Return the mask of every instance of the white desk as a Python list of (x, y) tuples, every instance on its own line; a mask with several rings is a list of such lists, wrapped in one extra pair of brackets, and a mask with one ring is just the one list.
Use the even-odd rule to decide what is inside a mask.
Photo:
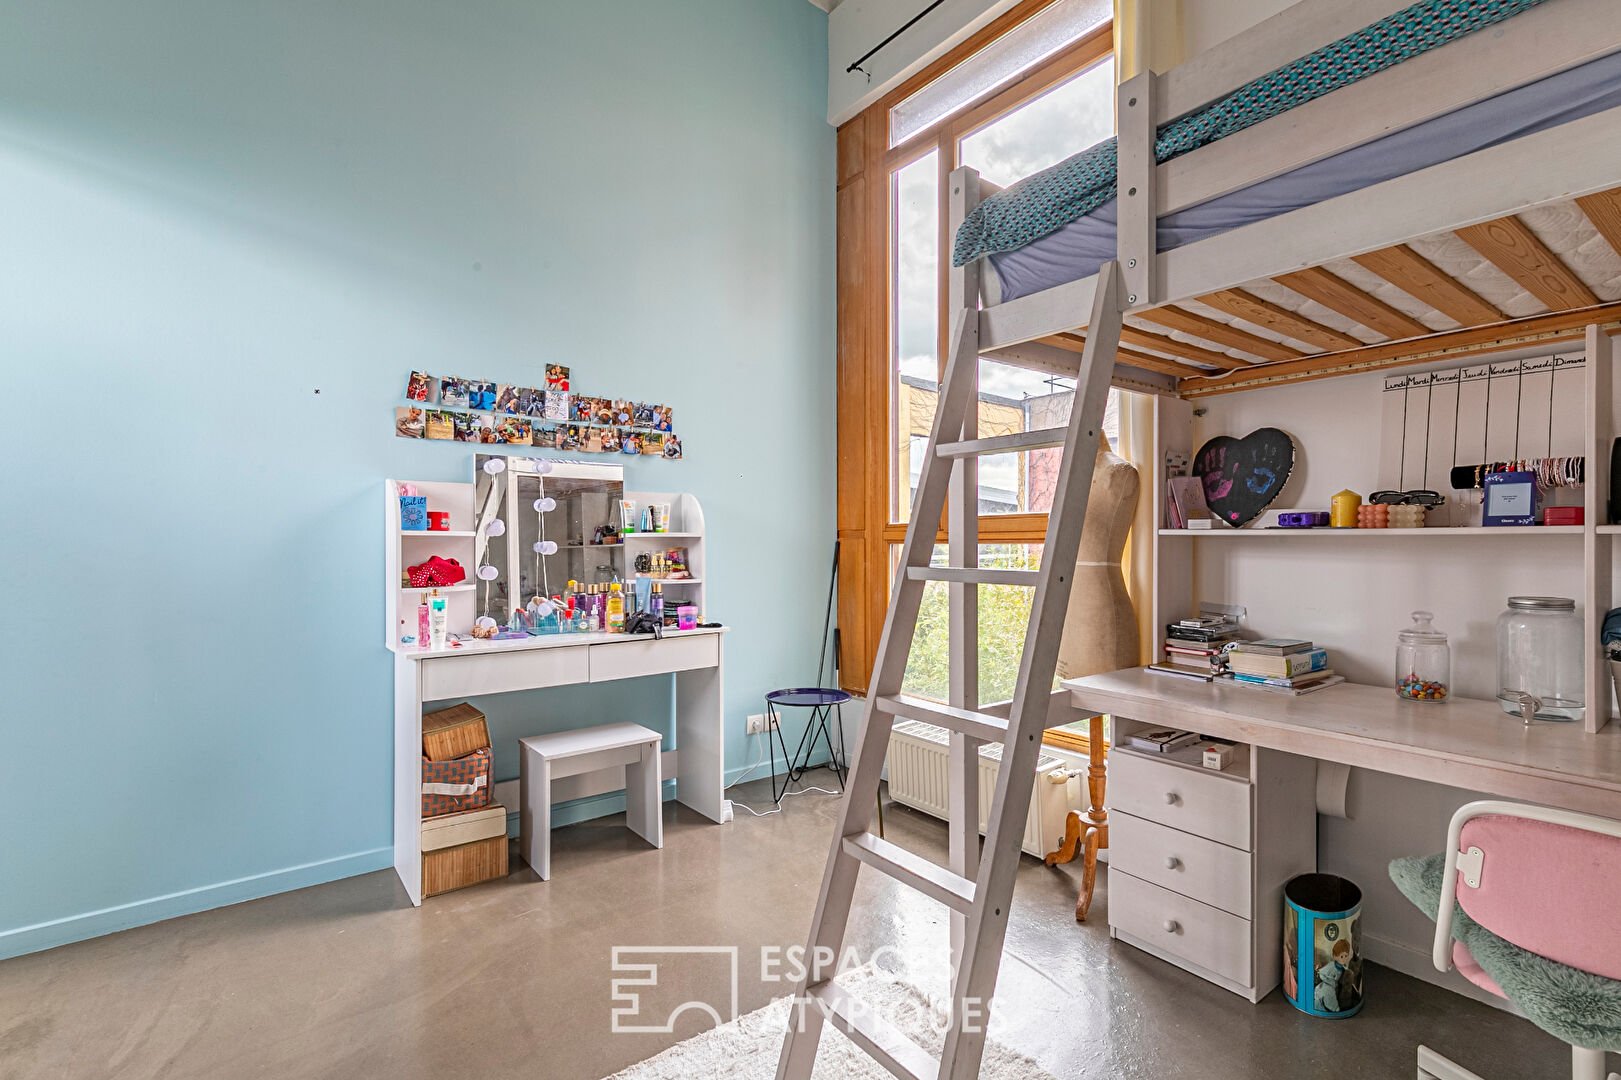
[[(606, 633), (563, 634), (508, 641), (479, 641), (438, 650), (412, 650), (403, 646), (395, 651), (395, 745), (394, 830), (395, 868), (413, 904), (421, 904), (421, 792), (422, 718), (424, 702), (576, 684), (595, 683), (660, 674), (676, 674), (675, 747), (661, 756), (663, 776), (676, 778), (676, 800), (714, 821), (723, 821), (723, 627), (685, 631), (667, 631), (662, 639)], [(564, 801), (623, 787), (609, 774), (569, 779), (580, 783), (565, 792), (561, 783), (553, 797)]]
[(1063, 682), (1077, 708), (1088, 713), (1107, 713), (1151, 724), (1188, 729), (1269, 749), (1603, 816), (1621, 818), (1621, 725), (1610, 725), (1596, 734), (1588, 734), (1581, 723), (1525, 723), (1502, 712), (1495, 702), (1459, 698), (1443, 705), (1400, 701), (1392, 688), (1344, 683), (1299, 698), (1216, 682), (1208, 683), (1128, 670)]
[(1185, 729), (1239, 743), (1233, 767), (1217, 774), (1176, 755), (1143, 754), (1116, 742), (1110, 749), (1111, 935), (1257, 1002), (1278, 983), (1282, 888), (1292, 876), (1316, 869), (1316, 762), (1336, 763), (1621, 819), (1621, 732), (1615, 724), (1591, 735), (1579, 724), (1524, 723), (1492, 702), (1460, 699), (1441, 705), (1401, 701), (1390, 687), (1341, 684), (1298, 698), (1220, 682), (1206, 683), (1128, 670), (1063, 682), (1075, 709), (1115, 716), (1117, 739), (1142, 725)]

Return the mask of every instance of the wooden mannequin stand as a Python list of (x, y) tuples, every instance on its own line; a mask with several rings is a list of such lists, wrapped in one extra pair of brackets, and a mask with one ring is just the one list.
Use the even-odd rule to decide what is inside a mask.
[(1108, 847), (1108, 826), (1104, 805), (1106, 785), (1105, 747), (1102, 715), (1090, 717), (1088, 737), (1089, 762), (1087, 776), (1089, 806), (1084, 819), (1079, 811), (1069, 811), (1064, 838), (1058, 849), (1044, 857), (1047, 866), (1072, 862), (1080, 852), (1083, 861), (1081, 886), (1078, 895), (1075, 913), (1077, 921), (1085, 921), (1091, 904), (1095, 886), (1098, 852)]

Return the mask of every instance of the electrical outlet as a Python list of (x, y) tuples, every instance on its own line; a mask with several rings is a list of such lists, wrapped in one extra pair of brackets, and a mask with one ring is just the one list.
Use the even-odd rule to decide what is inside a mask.
[(755, 714), (747, 717), (746, 722), (746, 734), (751, 735), (759, 734), (765, 731), (766, 718), (764, 714)]

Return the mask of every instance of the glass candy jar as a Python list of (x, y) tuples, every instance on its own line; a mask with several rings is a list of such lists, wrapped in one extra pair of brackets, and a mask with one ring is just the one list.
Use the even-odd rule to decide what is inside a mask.
[(1398, 696), (1404, 699), (1440, 703), (1447, 701), (1450, 691), (1451, 659), (1447, 636), (1432, 626), (1433, 614), (1427, 611), (1413, 611), (1411, 626), (1399, 631), (1396, 652), (1395, 679)]
[(1571, 598), (1520, 596), (1508, 598), (1508, 607), (1496, 620), (1496, 638), (1498, 662), (1498, 700), (1505, 713), (1545, 720), (1574, 721), (1584, 716), (1584, 629)]

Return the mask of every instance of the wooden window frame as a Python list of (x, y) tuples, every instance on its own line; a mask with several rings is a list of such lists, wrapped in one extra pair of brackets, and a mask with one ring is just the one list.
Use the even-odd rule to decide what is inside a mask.
[[(889, 146), (891, 108), (1057, 0), (1023, 0), (837, 129), (837, 526), (839, 542), (840, 682), (846, 690), (865, 695), (882, 631), (890, 592), (890, 547), (903, 541), (907, 525), (890, 519), (891, 238), (890, 174), (937, 150), (941, 193), (938, 355), (945, 354), (949, 237), (944, 203), (949, 173), (955, 167), (961, 140), (1114, 53), (1112, 24), (1108, 21), (1029, 69), (894, 147)], [(981, 516), (978, 536), (981, 543), (1042, 543), (1048, 526), (1045, 512)], [(943, 522), (938, 542), (946, 540)]]

